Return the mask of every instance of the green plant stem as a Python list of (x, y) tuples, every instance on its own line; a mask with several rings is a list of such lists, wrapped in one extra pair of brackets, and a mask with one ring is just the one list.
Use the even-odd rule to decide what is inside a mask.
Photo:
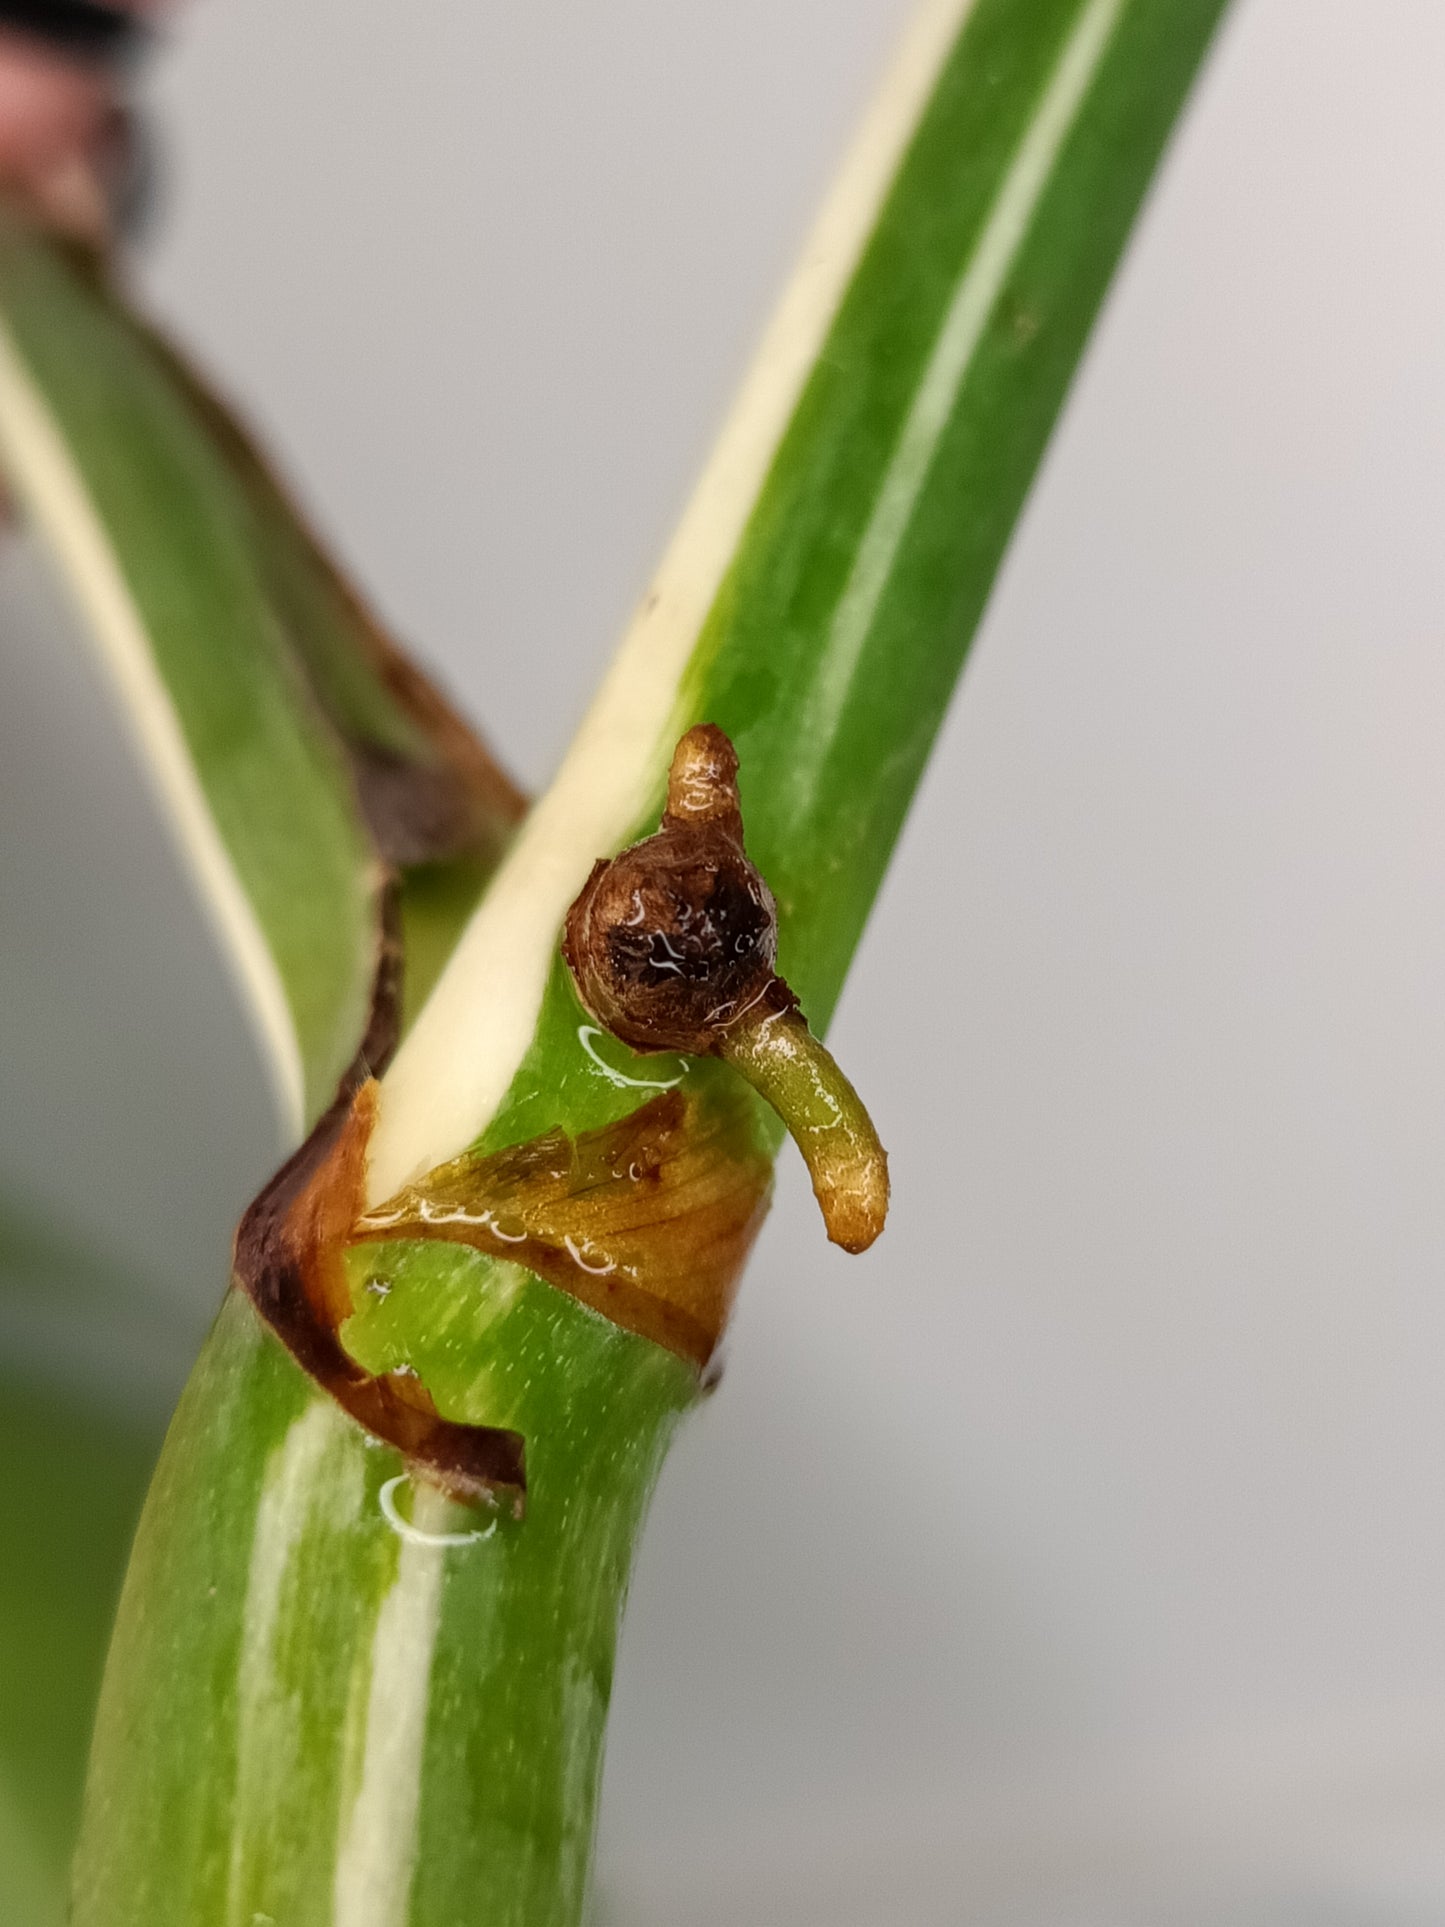
[[(182, 1403), (138, 1533), (101, 1705), (74, 1898), (75, 1927), (250, 1927), (258, 1917), (293, 1926), (483, 1919), (497, 1927), (560, 1927), (577, 1919), (585, 1886), (615, 1639), (636, 1534), (670, 1433), (696, 1391), (691, 1370), (526, 1274), (452, 1250), (455, 1370), (446, 1403), (522, 1428), (531, 1443), (526, 1521), (460, 1511), (427, 1524), (490, 1535), (451, 1547), (401, 1538), (382, 1512), (382, 1488), (405, 1470), (398, 1456), (366, 1437), (300, 1370), (239, 1294), (232, 1294)], [(417, 1248), (376, 1245), (365, 1250), (365, 1278), (384, 1281), (395, 1312), (416, 1288)], [(196, 1710), (157, 1730), (153, 1697), (160, 1678)]]
[[(703, 606), (653, 646), (646, 625), (687, 601), (658, 590), (602, 699), (603, 718), (520, 834), (381, 1088), (389, 1189), (478, 1141), (490, 1149), (554, 1129), (587, 1130), (633, 1111), (659, 1063), (607, 1043), (621, 1082), (598, 1067), (555, 943), (563, 911), (594, 860), (653, 825), (671, 745), (693, 720), (719, 722), (737, 742), (749, 850), (779, 898), (781, 971), (823, 1028), (1035, 467), (1153, 166), (1220, 10), (1219, 0), (980, 0), (930, 15), (959, 27), (922, 92), (880, 200), (861, 199), (838, 300), (821, 319), (810, 371), (789, 400)], [(77, 1878), (76, 1927), (378, 1927), (574, 1927), (581, 1914), (613, 1633), (635, 1532), (667, 1433), (696, 1388), (680, 1363), (508, 1265), (449, 1245), (400, 1244), (354, 1251), (348, 1349), (369, 1370), (412, 1368), (447, 1415), (524, 1432), (532, 1484), (526, 1520), (420, 1563), (380, 1517), (380, 1486), (400, 1468), (319, 1396), (235, 1297), (228, 1304), (172, 1429), (133, 1562), (107, 1676)], [(733, 1073), (705, 1064), (688, 1081)]]
[[(294, 1141), (329, 1098), (358, 1041), (380, 947), (379, 862), (357, 801), (355, 760), (418, 773), (435, 795), (459, 758), (467, 782), (462, 851), (407, 870), (402, 904), (411, 1002), (424, 994), (511, 830), (519, 800), (463, 731), (422, 727), (447, 712), (409, 676), (232, 422), (160, 339), (118, 301), (96, 265), (0, 210), (0, 460), (8, 486), (78, 602), (235, 973), (273, 1074), (287, 1138)], [(13, 1788), (13, 1826), (34, 1832), (32, 1859), (63, 1886), (83, 1780), (92, 1686), (156, 1437), (133, 1425), (114, 1425), (108, 1454), (102, 1413), (7, 1394), (5, 1420), (25, 1500), (8, 1574), (47, 1604), (37, 1617), (21, 1610), (18, 1590), (0, 1616), (0, 1770)], [(170, 1330), (155, 1337), (106, 1265), (99, 1266), (92, 1302), (69, 1313), (90, 1322), (85, 1349), (103, 1355), (109, 1326), (128, 1319), (114, 1368), (123, 1372), (139, 1352), (170, 1361), (178, 1341)], [(53, 1312), (75, 1269), (66, 1257), (35, 1272), (33, 1303), (10, 1301), (9, 1313)], [(35, 1902), (12, 1887), (14, 1857), (0, 1850), (0, 1919), (40, 1920)], [(76, 1545), (68, 1598), (53, 1556)], [(59, 1520), (41, 1546), (37, 1518), (50, 1508)]]
[(375, 862), (357, 812), (342, 746), (305, 695), (263, 559), (248, 536), (246, 500), (164, 365), (111, 311), (97, 288), (54, 246), (7, 218), (0, 225), (0, 444), (7, 476), (61, 565), (96, 638), (194, 875), (227, 944), (294, 1134), (328, 1101), (364, 1023), (376, 948)]

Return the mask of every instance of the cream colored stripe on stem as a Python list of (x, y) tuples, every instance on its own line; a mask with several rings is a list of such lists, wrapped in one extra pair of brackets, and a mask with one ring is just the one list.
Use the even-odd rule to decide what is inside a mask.
[(889, 464), (834, 617), (809, 722), (799, 733), (799, 779), (806, 782), (808, 747), (831, 740), (867, 638), (944, 433), (952, 417), (980, 341), (1127, 1), (1091, 0), (1078, 19), (1047, 82), (985, 226), (961, 274)]
[(369, 1196), (377, 1204), (410, 1179), (459, 1152), (486, 1128), (532, 1039), (562, 918), (596, 857), (614, 851), (639, 817), (672, 749), (666, 738), (681, 678), (777, 449), (937, 77), (974, 0), (928, 0), (914, 20), (809, 239), (677, 531), (558, 775), (534, 809), (388, 1073), (370, 1153)]
[(419, 1482), (414, 1491), (413, 1522), (420, 1534), (401, 1538), (395, 1577), (381, 1604), (374, 1632), (360, 1783), (342, 1830), (333, 1885), (333, 1927), (406, 1927), (416, 1854), (422, 1771), (432, 1671), (448, 1545), (443, 1535), (453, 1510), (444, 1496)]
[(85, 485), (9, 331), (0, 326), (0, 448), (13, 487), (55, 556), (91, 633), (139, 747), (141, 761), (240, 986), (243, 1001), (260, 1042), (288, 1139), (300, 1137), (304, 1113), (304, 1080), (299, 1045), (284, 987), (271, 951), (217, 828), (173, 705), (156, 666), (143, 621)]
[[(256, 1515), (243, 1613), (236, 1700), (236, 1779), (225, 1927), (252, 1927), (256, 1917), (250, 1894), (258, 1881), (264, 1885), (276, 1788), (298, 1742), (294, 1705), (277, 1675), (276, 1648), (284, 1588), (291, 1561), (300, 1544), (332, 1448), (346, 1433), (347, 1421), (330, 1399), (319, 1394), (293, 1423), (268, 1460)], [(334, 1507), (339, 1498), (334, 1477), (326, 1497)]]

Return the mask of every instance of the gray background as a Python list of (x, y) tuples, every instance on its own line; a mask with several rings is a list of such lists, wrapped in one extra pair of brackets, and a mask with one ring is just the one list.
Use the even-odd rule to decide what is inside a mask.
[[(639, 1927), (1419, 1923), (1445, 1918), (1445, 1045), (1440, 875), (1445, 804), (1445, 243), (1445, 13), (1436, 0), (1240, 0), (1105, 316), (1009, 562), (842, 1007), (834, 1039), (893, 1150), (897, 1203), (886, 1241), (860, 1262), (825, 1246), (796, 1159), (748, 1281), (721, 1392), (677, 1447), (650, 1525), (624, 1644), (601, 1843), (609, 1917)], [(166, 189), (143, 272), (151, 294), (264, 426), (367, 585), (534, 784), (552, 768), (685, 491), (822, 184), (903, 14), (899, 0), (305, 0), (203, 0), (151, 77)], [(29, 554), (11, 549), (0, 583), (8, 665), (0, 721), (0, 1173), (13, 1193), (66, 1206), (169, 1299), (173, 1351), (193, 1343), (219, 1288), (229, 1223), (277, 1149), (246, 1035), (99, 689)], [(136, 1398), (165, 1389), (176, 1365), (163, 1344), (132, 1361)]]

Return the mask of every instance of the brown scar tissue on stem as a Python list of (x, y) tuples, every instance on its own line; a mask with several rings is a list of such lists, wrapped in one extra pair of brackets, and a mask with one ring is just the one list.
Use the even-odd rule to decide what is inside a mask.
[(886, 1155), (861, 1100), (822, 1043), (811, 1034), (796, 997), (775, 969), (778, 913), (769, 887), (745, 853), (735, 750), (723, 730), (702, 723), (683, 735), (673, 756), (661, 829), (609, 860), (599, 860), (567, 916), (562, 949), (584, 1004), (602, 1026), (634, 1049), (723, 1056), (767, 1099), (793, 1135), (808, 1165), (829, 1238), (851, 1252), (864, 1251), (882, 1231), (890, 1198)]

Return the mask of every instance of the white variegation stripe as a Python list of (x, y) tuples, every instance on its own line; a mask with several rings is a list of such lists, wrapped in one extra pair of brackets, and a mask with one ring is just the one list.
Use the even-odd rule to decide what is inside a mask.
[(255, 1916), (250, 1898), (257, 1877), (264, 1880), (278, 1785), (284, 1782), (283, 1765), (299, 1742), (294, 1702), (278, 1678), (276, 1658), (285, 1584), (294, 1557), (318, 1513), (335, 1528), (356, 1514), (363, 1491), (351, 1423), (329, 1397), (318, 1394), (290, 1427), (268, 1459), (256, 1512), (243, 1613), (236, 1696), (236, 1769), (226, 1927), (252, 1927)]
[(808, 746), (831, 740), (869, 633), (946, 428), (954, 412), (980, 342), (1057, 161), (1128, 0), (1091, 0), (1068, 38), (956, 288), (881, 484), (831, 627), (808, 724), (799, 731), (798, 779), (808, 781)]
[[(293, 1686), (277, 1658), (288, 1646), (287, 1589), (296, 1557), (321, 1529), (341, 1533), (353, 1528), (364, 1498), (365, 1468), (353, 1425), (330, 1398), (318, 1393), (268, 1458), (252, 1537), (237, 1675), (236, 1777), (225, 1927), (254, 1927), (254, 1895), (266, 1890), (268, 1862), (279, 1818), (275, 1801), (292, 1776), (289, 1757), (301, 1741)], [(364, 1713), (358, 1761), (340, 1812), (332, 1880), (332, 1927), (405, 1927), (415, 1859), (423, 1750), (446, 1557), (454, 1547), (471, 1546), (478, 1534), (454, 1534), (455, 1506), (432, 1487), (419, 1485), (413, 1490), (411, 1530), (398, 1536), (395, 1574), (380, 1600), (369, 1638), (354, 1654)], [(372, 1529), (384, 1533), (384, 1513), (377, 1510)]]
[(370, 1158), (369, 1199), (379, 1203), (408, 1180), (457, 1153), (485, 1127), (507, 1089), (532, 1038), (562, 918), (598, 854), (617, 848), (639, 817), (665, 765), (679, 682), (777, 449), (928, 98), (974, 0), (928, 0), (914, 20), (885, 83), (866, 118), (762, 342), (692, 499), (617, 655), (552, 786), (536, 805), (387, 1076)]
[(395, 1577), (380, 1607), (372, 1645), (360, 1782), (352, 1806), (343, 1821), (333, 1885), (333, 1927), (405, 1927), (416, 1853), (422, 1767), (432, 1669), (449, 1537), (445, 1531), (453, 1508), (431, 1487), (418, 1485), (413, 1496), (413, 1523), (421, 1532), (401, 1537)]
[(143, 765), (240, 986), (243, 1002), (259, 1039), (288, 1138), (300, 1137), (304, 1111), (304, 1075), (298, 1038), (278, 967), (217, 827), (171, 699), (155, 663), (142, 618), (86, 485), (9, 331), (0, 326), (0, 444), (9, 480), (59, 563), (112, 680), (139, 748)]

